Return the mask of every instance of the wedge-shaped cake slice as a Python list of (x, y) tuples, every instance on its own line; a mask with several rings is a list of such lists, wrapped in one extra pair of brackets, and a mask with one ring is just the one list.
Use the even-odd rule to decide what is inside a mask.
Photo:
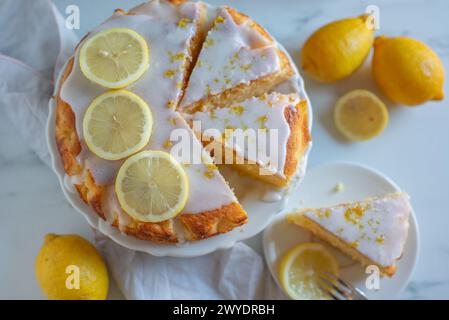
[(242, 102), (219, 108), (209, 108), (205, 111), (196, 112), (191, 116), (190, 123), (193, 129), (207, 147), (214, 155), (216, 163), (229, 164), (241, 172), (279, 187), (285, 187), (294, 175), (310, 140), (308, 127), (307, 104), (305, 100), (301, 100), (297, 94), (286, 95), (279, 93), (272, 93), (257, 97), (253, 97)]
[(289, 78), (294, 74), (288, 59), (265, 30), (248, 17), (228, 7), (224, 6), (219, 10), (212, 27), (207, 34), (195, 66), (193, 70), (180, 108), (185, 111), (201, 109), (206, 103), (217, 106), (225, 106), (238, 101), (265, 93), (281, 82)]
[(288, 221), (298, 225), (308, 230), (320, 238), (328, 242), (365, 266), (370, 265), (377, 265), (380, 269), (381, 273), (392, 277), (397, 269), (395, 262), (401, 257), (408, 233), (411, 208), (408, 195), (404, 193), (393, 193), (382, 197), (372, 198), (359, 202), (344, 204), (326, 208), (312, 209), (304, 209), (288, 216)]

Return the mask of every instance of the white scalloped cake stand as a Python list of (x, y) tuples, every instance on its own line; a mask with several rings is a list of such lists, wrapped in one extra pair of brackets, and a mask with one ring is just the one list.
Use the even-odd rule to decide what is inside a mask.
[[(289, 194), (289, 189), (276, 201), (263, 201), (264, 196), (270, 193), (267, 187), (256, 181), (241, 177), (235, 173), (228, 170), (222, 172), (235, 192), (241, 204), (248, 214), (248, 222), (244, 225), (224, 234), (202, 240), (177, 244), (162, 244), (138, 239), (124, 234), (118, 229), (111, 226), (97, 215), (93, 209), (82, 201), (74, 187), (67, 182), (67, 177), (62, 165), (55, 141), (55, 102), (52, 98), (49, 103), (49, 114), (47, 126), (47, 140), (52, 162), (52, 168), (58, 177), (61, 186), (66, 197), (72, 206), (85, 217), (88, 222), (94, 229), (98, 230), (119, 244), (125, 247), (157, 256), (188, 257), (193, 257), (207, 254), (219, 249), (223, 249), (231, 247), (238, 241), (244, 240), (254, 236), (264, 230), (274, 216), (284, 208), (288, 200)], [(295, 69), (296, 77), (288, 83), (280, 85), (277, 90), (284, 93), (295, 92), (299, 93), (302, 98), (307, 100), (308, 105), (309, 127), (310, 133), (312, 126), (312, 110), (310, 102), (306, 94), (303, 81), (296, 66), (288, 53), (279, 43), (281, 49), (285, 51)], [(307, 164), (307, 160), (312, 144), (311, 142), (302, 160), (296, 181), (292, 181), (292, 185), (297, 185), (303, 178)], [(60, 75), (56, 82), (55, 88), (59, 87)]]

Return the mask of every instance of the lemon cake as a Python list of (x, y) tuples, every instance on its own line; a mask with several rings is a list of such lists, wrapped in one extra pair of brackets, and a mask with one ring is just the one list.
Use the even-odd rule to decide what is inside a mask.
[(337, 205), (332, 207), (315, 209), (302, 209), (298, 212), (288, 215), (288, 221), (298, 225), (308, 230), (320, 238), (326, 241), (365, 266), (370, 265), (377, 265), (380, 269), (381, 273), (391, 277), (396, 273), (396, 261), (401, 258), (402, 252), (407, 238), (411, 208), (408, 195), (404, 193), (393, 193), (382, 197), (372, 198), (363, 201)]
[(202, 108), (206, 105), (225, 106), (255, 96), (261, 95), (292, 76), (293, 70), (287, 57), (277, 46), (273, 39), (263, 28), (248, 17), (224, 5), (219, 11), (205, 39), (185, 92), (181, 105), (182, 111), (194, 111)]
[(297, 94), (283, 94), (274, 92), (257, 97), (253, 97), (241, 102), (220, 108), (208, 108), (204, 111), (195, 112), (190, 118), (190, 122), (193, 129), (207, 147), (211, 146), (216, 163), (219, 158), (223, 164), (231, 164), (236, 170), (255, 178), (279, 187), (285, 187), (293, 177), (298, 167), (298, 162), (302, 157), (310, 140), (308, 127), (307, 110), (306, 100), (301, 100)]
[[(201, 146), (184, 120), (174, 109), (182, 92), (182, 86), (188, 65), (192, 60), (192, 47), (198, 36), (198, 28), (201, 21), (202, 5), (190, 2), (183, 3), (178, 1), (173, 4), (163, 1), (153, 1), (136, 9), (130, 15), (118, 10), (112, 17), (91, 33), (88, 37), (102, 30), (115, 27), (131, 28), (141, 34), (148, 43), (150, 51), (150, 67), (145, 75), (127, 88), (148, 102), (155, 120), (150, 142), (145, 149), (170, 151), (170, 133), (177, 128), (183, 129), (191, 134), (193, 143), (201, 150)], [(113, 182), (123, 161), (108, 161), (95, 156), (85, 145), (83, 139), (82, 118), (87, 106), (106, 89), (86, 79), (79, 68), (79, 48), (64, 70), (57, 99), (56, 122), (56, 139), (65, 169), (83, 200), (91, 205), (99, 215), (125, 233), (142, 239), (165, 242), (177, 242), (182, 240), (173, 219), (155, 223), (140, 221), (129, 216), (119, 205)], [(202, 152), (203, 163), (184, 166), (189, 180), (189, 194), (187, 202), (178, 219), (183, 228), (185, 239), (194, 241), (228, 231), (246, 222), (247, 216), (232, 191), (217, 170), (208, 154)], [(173, 75), (167, 75), (168, 70), (175, 70)], [(206, 183), (209, 188), (202, 188)]]
[[(294, 74), (289, 61), (265, 30), (247, 17), (226, 6), (214, 9), (204, 3), (181, 0), (152, 0), (126, 12), (119, 9), (109, 18), (83, 38), (61, 74), (55, 97), (55, 139), (66, 176), (66, 185), (73, 186), (84, 202), (91, 206), (101, 219), (126, 234), (143, 240), (173, 243), (203, 239), (231, 231), (247, 222), (247, 215), (230, 187), (218, 170), (211, 153), (202, 144), (190, 126), (193, 115), (181, 111), (191, 111), (204, 102), (219, 113), (233, 108), (232, 101), (243, 101), (250, 109), (268, 110), (267, 103), (277, 104), (270, 114), (270, 127), (280, 129), (285, 149), (282, 153), (281, 162), (275, 169), (272, 184), (286, 186), (295, 173), (309, 138), (306, 104), (296, 96), (273, 93), (266, 95), (267, 91)], [(234, 62), (243, 65), (241, 72), (221, 74), (220, 68), (214, 71), (221, 81), (227, 82), (226, 89), (211, 99), (196, 96), (195, 79), (204, 78), (205, 87), (211, 79), (201, 71), (194, 71), (210, 61), (209, 45), (226, 54), (215, 58), (218, 66), (222, 66), (229, 53), (235, 56)], [(182, 154), (178, 147), (187, 138), (192, 154)], [(243, 165), (243, 169), (261, 179), (253, 166)], [(233, 32), (228, 36), (222, 34), (221, 25)]]

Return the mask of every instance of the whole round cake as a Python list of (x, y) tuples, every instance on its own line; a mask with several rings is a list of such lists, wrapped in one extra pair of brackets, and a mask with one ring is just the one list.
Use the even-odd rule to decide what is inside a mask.
[(253, 179), (255, 184), (267, 184), (280, 189), (288, 187), (299, 170), (310, 140), (307, 102), (296, 93), (285, 93), (277, 89), (297, 75), (289, 59), (273, 38), (259, 25), (247, 16), (227, 6), (211, 7), (204, 3), (179, 0), (153, 0), (128, 11), (118, 10), (108, 19), (83, 38), (62, 72), (55, 97), (55, 133), (56, 143), (65, 172), (83, 200), (105, 221), (127, 235), (150, 241), (173, 243), (203, 239), (229, 231), (246, 223), (248, 216), (218, 168), (226, 165)]

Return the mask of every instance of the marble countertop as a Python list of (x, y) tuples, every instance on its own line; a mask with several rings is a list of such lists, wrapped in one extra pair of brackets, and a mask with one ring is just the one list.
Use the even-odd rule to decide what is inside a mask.
[[(309, 167), (333, 161), (352, 161), (368, 165), (385, 173), (410, 195), (418, 219), (420, 232), (420, 254), (415, 271), (408, 286), (398, 298), (421, 299), (449, 299), (449, 217), (446, 202), (449, 197), (449, 118), (448, 97), (442, 102), (431, 102), (417, 108), (390, 106), (390, 123), (383, 135), (371, 141), (362, 143), (347, 143), (336, 133), (331, 115), (333, 105), (338, 97), (351, 89), (364, 88), (376, 92), (385, 101), (389, 101), (379, 93), (370, 75), (370, 58), (366, 64), (349, 78), (332, 85), (324, 85), (305, 78), (306, 89), (311, 99), (314, 111), (313, 148), (310, 156)], [(44, 298), (36, 282), (34, 274), (34, 260), (47, 232), (77, 233), (91, 240), (91, 232), (86, 221), (66, 202), (56, 177), (49, 168), (40, 161), (6, 117), (0, 117), (0, 255), (0, 299), (40, 299)], [(449, 1), (440, 0), (360, 1), (356, 0), (284, 1), (228, 1), (208, 1), (212, 3), (226, 3), (243, 11), (265, 26), (287, 49), (296, 59), (302, 43), (316, 28), (330, 21), (363, 13), (368, 5), (375, 4), (380, 8), (380, 29), (376, 34), (412, 36), (429, 44), (440, 56), (449, 72), (449, 23), (447, 17), (449, 10)], [(76, 31), (80, 36), (111, 14), (114, 8), (123, 6), (127, 9), (143, 0), (122, 1), (116, 0), (95, 1), (95, 9), (92, 11), (92, 0), (57, 0), (56, 5), (63, 14), (67, 5), (78, 4), (81, 12), (81, 29)], [(257, 250), (261, 249), (260, 234), (247, 242)], [(110, 298), (121, 298), (119, 291), (113, 286)], [(449, 81), (445, 82), (445, 93), (449, 96)]]

